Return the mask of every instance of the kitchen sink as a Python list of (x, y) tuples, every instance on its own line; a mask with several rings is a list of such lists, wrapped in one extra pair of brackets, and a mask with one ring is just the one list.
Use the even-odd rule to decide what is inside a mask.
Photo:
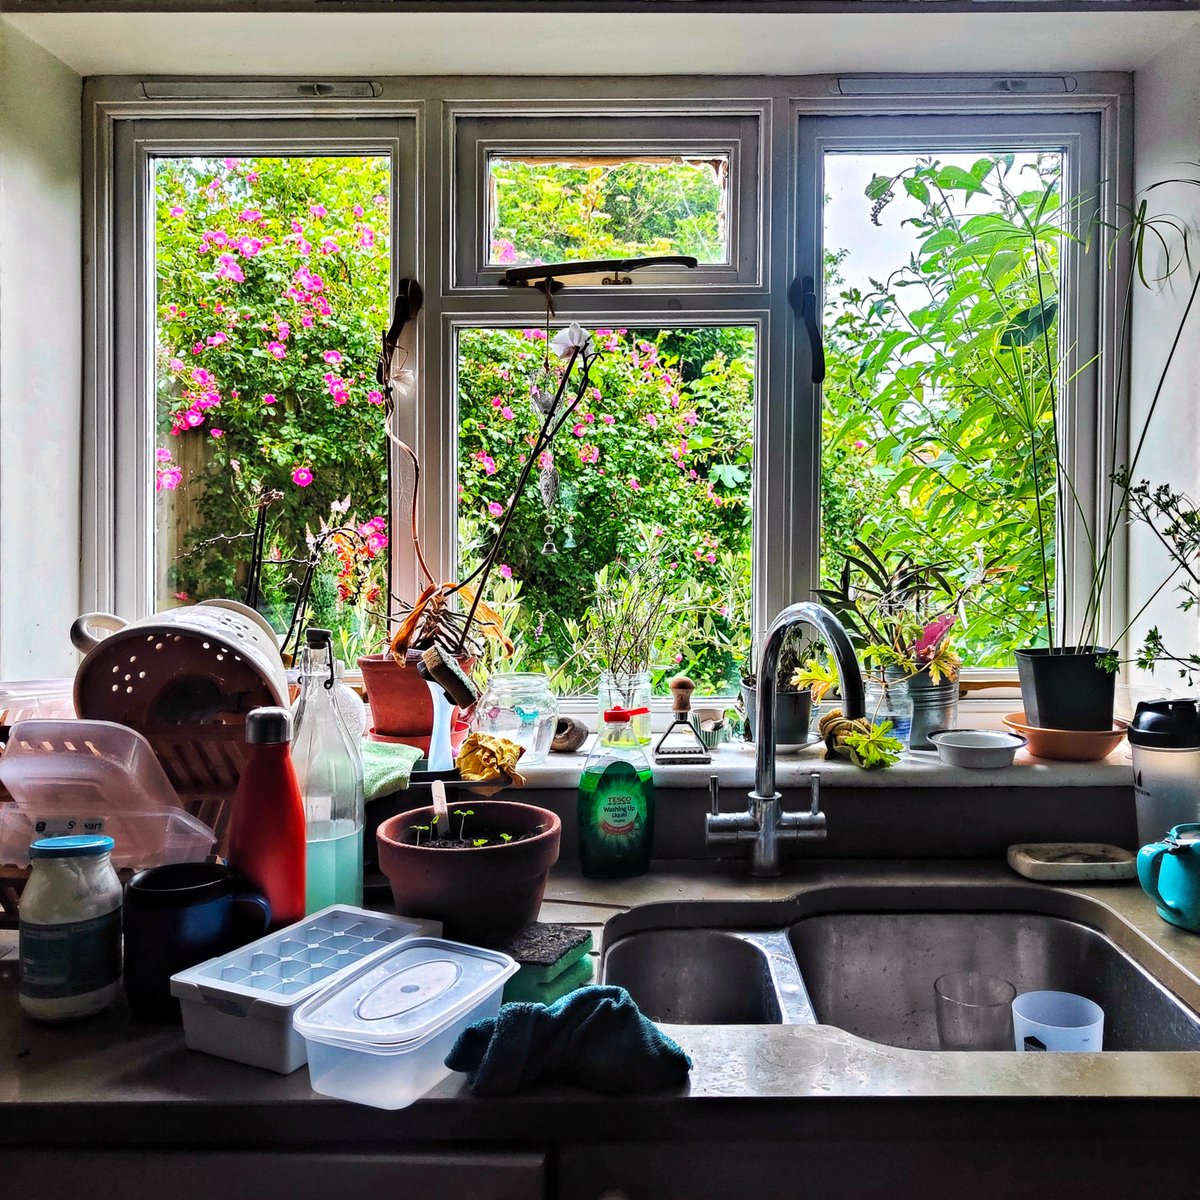
[(627, 987), (645, 1013), (662, 1022), (685, 1024), (739, 1024), (814, 1023), (816, 1019), (798, 977), (793, 953), (785, 933), (754, 933), (701, 929), (670, 929), (631, 934), (612, 945), (605, 957), (605, 980)]
[(1113, 929), (1114, 917), (1104, 906), (1070, 893), (1038, 893), (1000, 886), (896, 888), (857, 886), (819, 888), (785, 902), (713, 901), (643, 906), (610, 921), (605, 941), (603, 980), (625, 986), (648, 1015), (663, 1022), (687, 1024), (828, 1024), (877, 1043), (913, 1050), (938, 1049), (933, 999), (935, 979), (945, 972), (975, 970), (1005, 977), (1021, 992), (1042, 989), (1072, 991), (1092, 998), (1104, 1009), (1106, 1050), (1176, 1051), (1200, 1050), (1200, 1017), (1154, 975), (1166, 960), (1151, 943), (1126, 924)]

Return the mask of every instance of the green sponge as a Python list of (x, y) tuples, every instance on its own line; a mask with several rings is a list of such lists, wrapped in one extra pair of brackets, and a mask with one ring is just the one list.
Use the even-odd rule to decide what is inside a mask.
[(502, 949), (520, 963), (520, 969), (506, 984), (503, 1001), (531, 1000), (546, 1003), (590, 981), (592, 969), (589, 953), (592, 947), (592, 939), (589, 930), (564, 925), (535, 923), (520, 933)]

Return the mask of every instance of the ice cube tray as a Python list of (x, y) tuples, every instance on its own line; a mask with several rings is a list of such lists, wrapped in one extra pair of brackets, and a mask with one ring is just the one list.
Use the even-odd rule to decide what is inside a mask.
[(302, 1002), (403, 938), (419, 935), (436, 936), (442, 931), (439, 922), (379, 913), (346, 905), (334, 905), (236, 950), (174, 975), (171, 981), (171, 994), (180, 999), (186, 1044), (190, 1048), (288, 1075), (307, 1062), (305, 1042), (292, 1026), (292, 1013)]

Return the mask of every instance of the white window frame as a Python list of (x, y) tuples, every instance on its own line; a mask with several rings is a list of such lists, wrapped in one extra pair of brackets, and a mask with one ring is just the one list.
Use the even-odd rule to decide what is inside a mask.
[[(619, 302), (623, 321), (652, 324), (751, 324), (758, 329), (754, 493), (754, 630), (759, 635), (783, 605), (806, 597), (818, 579), (819, 411), (806, 335), (789, 303), (789, 290), (811, 256), (815, 172), (801, 170), (801, 119), (822, 116), (1091, 113), (1098, 123), (1099, 160), (1109, 214), (1129, 198), (1132, 151), (1130, 79), (1121, 75), (1077, 76), (1070, 94), (1013, 95), (982, 92), (975, 77), (964, 77), (963, 91), (923, 95), (918, 78), (896, 77), (895, 93), (858, 97), (839, 94), (838, 80), (827, 77), (651, 79), (420, 78), (373, 80), (370, 98), (242, 99), (231, 82), (229, 95), (196, 100), (149, 100), (140, 80), (122, 77), (89, 79), (85, 93), (85, 531), (81, 550), (84, 603), (135, 617), (148, 611), (153, 518), (147, 397), (145, 351), (137, 348), (129, 315), (141, 311), (144, 331), (147, 297), (123, 283), (125, 269), (144, 270), (146, 239), (135, 231), (147, 197), (136, 198), (140, 154), (163, 141), (137, 143), (135, 122), (172, 123), (181, 143), (247, 155), (270, 142), (265, 132), (278, 120), (347, 122), (361, 134), (363, 118), (393, 122), (397, 196), (392, 208), (393, 279), (415, 276), (425, 289), (425, 310), (410, 331), (418, 391), (399, 412), (399, 431), (420, 453), (424, 470), (419, 508), (426, 555), (435, 573), (453, 569), (456, 538), (454, 336), (460, 326), (527, 323), (539, 309), (539, 292), (494, 286), (480, 256), (479, 177), (456, 179), (457, 131), (508, 117), (527, 123), (515, 144), (528, 145), (529, 121), (560, 137), (563, 120), (620, 117), (631, 129), (649, 121), (668, 140), (676, 117), (690, 135), (704, 114), (753, 122), (755, 243), (750, 257), (744, 236), (737, 244), (733, 278), (651, 278), (607, 296), (601, 288), (569, 287), (555, 299), (560, 319), (600, 323)], [(1110, 429), (1119, 271), (1103, 273), (1095, 320), (1105, 364), (1095, 428)], [(410, 595), (418, 573), (403, 532), (408, 514), (399, 482), (393, 488), (393, 585), (398, 595)], [(1112, 576), (1110, 618), (1119, 629), (1124, 590), (1123, 557)], [(747, 217), (747, 141), (737, 148), (744, 177), (733, 182), (743, 223)], [(1108, 447), (1087, 446), (1076, 428), (1077, 452), (1103, 463)], [(475, 190), (464, 231), (459, 192)], [(329, 152), (324, 133), (311, 144)]]
[[(797, 244), (797, 275), (810, 275), (817, 281), (818, 309), (823, 311), (823, 225), (825, 184), (823, 168), (826, 154), (869, 150), (919, 154), (1060, 150), (1065, 154), (1062, 195), (1088, 198), (1073, 220), (1072, 230), (1083, 239), (1094, 216), (1112, 220), (1113, 187), (1105, 187), (1100, 114), (1074, 111), (1032, 111), (1015, 114), (995, 110), (988, 112), (943, 114), (800, 116), (798, 131), (799, 234)], [(1109, 273), (1100, 270), (1100, 252), (1082, 253), (1079, 242), (1066, 240), (1060, 250), (1061, 302), (1058, 319), (1064, 355), (1059, 404), (1065, 466), (1086, 506), (1092, 529), (1104, 528), (1102, 464), (1109, 461), (1111, 421), (1106, 419), (1104, 386), (1095, 362), (1104, 340), (1105, 287)], [(1085, 539), (1066, 502), (1059, 503), (1057, 545), (1068, 547), (1066, 558), (1075, 567), (1071, 575), (1055, 571), (1056, 626), (1059, 639), (1081, 623), (1090, 578)], [(1110, 585), (1102, 611), (1106, 629), (1123, 628), (1124, 592)], [(821, 385), (811, 385), (807, 399), (811, 407), (810, 426), (820, 445)], [(964, 677), (984, 681), (1011, 676), (1013, 671), (969, 669)], [(818, 565), (820, 529), (816, 527), (810, 555)], [(1112, 368), (1112, 354), (1103, 355), (1104, 368)]]

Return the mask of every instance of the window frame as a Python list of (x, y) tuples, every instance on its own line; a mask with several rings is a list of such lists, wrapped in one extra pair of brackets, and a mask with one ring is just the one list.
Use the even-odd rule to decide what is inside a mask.
[[(1108, 216), (1131, 196), (1132, 112), (1128, 75), (1075, 75), (1075, 91), (1062, 95), (980, 94), (976, 77), (965, 77), (961, 94), (924, 95), (900, 75), (894, 95), (842, 96), (832, 77), (510, 78), (415, 78), (375, 80), (369, 99), (239, 99), (236, 80), (224, 100), (148, 100), (139, 78), (92, 78), (85, 86), (85, 442), (81, 565), (84, 603), (137, 618), (149, 603), (135, 570), (139, 545), (152, 548), (153, 510), (147, 452), (139, 461), (137, 400), (130, 387), (129, 294), (115, 285), (121, 263), (138, 249), (130, 210), (121, 207), (129, 191), (133, 122), (158, 122), (184, 140), (234, 153), (245, 144), (224, 136), (233, 123), (339, 122), (361, 133), (364, 117), (392, 122), (399, 142), (392, 211), (393, 279), (415, 276), (425, 290), (425, 309), (406, 332), (419, 387), (397, 413), (397, 430), (421, 455), (423, 473), (418, 508), (427, 560), (442, 579), (453, 566), (456, 541), (454, 327), (527, 322), (539, 310), (540, 293), (479, 281), (478, 252), (470, 274), (458, 274), (460, 247), (455, 171), (458, 120), (506, 117), (548, 122), (605, 114), (636, 122), (734, 113), (757, 122), (757, 238), (755, 275), (731, 284), (683, 275), (619, 290), (570, 286), (555, 298), (560, 321), (607, 322), (618, 302), (624, 324), (750, 324), (758, 328), (753, 531), (755, 640), (785, 604), (807, 597), (816, 582), (818, 524), (810, 516), (819, 493), (819, 415), (810, 383), (811, 351), (788, 292), (800, 272), (805, 190), (799, 168), (801, 120), (809, 116), (1095, 113)], [(1099, 428), (1111, 429), (1118, 296), (1128, 262), (1102, 274), (1097, 306), (1098, 344), (1106, 352), (1098, 412)], [(417, 581), (415, 557), (408, 548), (405, 480), (392, 459), (392, 582), (397, 595), (408, 595)], [(1109, 613), (1118, 629), (1125, 589), (1123, 555), (1111, 575)], [(146, 482), (140, 502), (132, 493), (141, 472)], [(1095, 463), (1108, 449), (1096, 446)]]
[[(712, 286), (749, 287), (761, 285), (763, 256), (759, 229), (762, 204), (759, 194), (762, 115), (715, 106), (703, 116), (685, 108), (652, 115), (582, 110), (575, 112), (526, 110), (520, 113), (457, 111), (452, 117), (454, 235), (451, 274), (454, 288), (494, 289), (500, 284), (505, 268), (489, 262), (488, 166), (493, 156), (606, 156), (677, 155), (699, 159), (723, 156), (729, 161), (726, 224), (728, 259), (722, 263), (701, 263), (687, 275), (686, 286), (707, 289)], [(638, 273), (637, 288), (679, 288), (679, 271), (648, 268)]]
[[(797, 276), (808, 274), (817, 279), (818, 309), (824, 311), (823, 261), (824, 163), (827, 154), (872, 150), (913, 154), (1048, 149), (1065, 151), (1064, 196), (1092, 196), (1070, 228), (1083, 237), (1092, 215), (1110, 218), (1103, 171), (1101, 122), (1098, 113), (1028, 111), (1013, 115), (999, 110), (979, 114), (946, 113), (800, 116), (796, 164), (808, 162), (813, 169), (797, 178), (802, 216), (797, 241)], [(1111, 429), (1104, 387), (1094, 362), (1104, 342), (1103, 316), (1105, 274), (1100, 271), (1097, 254), (1082, 254), (1078, 242), (1067, 240), (1060, 250), (1060, 345), (1064, 347), (1064, 364), (1059, 386), (1060, 426), (1070, 431), (1062, 440), (1066, 469), (1087, 509), (1092, 529), (1103, 528), (1104, 512), (1098, 465), (1106, 461), (1107, 444), (1100, 445), (1100, 437)], [(1070, 575), (1055, 570), (1056, 631), (1059, 637), (1081, 623), (1089, 575), (1085, 537), (1061, 501), (1057, 513), (1057, 546), (1068, 545), (1067, 558), (1075, 567)], [(1109, 587), (1105, 602), (1105, 625), (1119, 630), (1124, 624), (1124, 591)], [(806, 398), (812, 407), (809, 429), (817, 441), (816, 460), (820, 463), (821, 386), (813, 384)], [(967, 668), (963, 678), (987, 681), (1013, 676), (1014, 670)], [(813, 527), (809, 552), (812, 573), (819, 573), (820, 523)], [(1105, 353), (1102, 362), (1108, 368), (1112, 355)], [(1096, 403), (1084, 402), (1090, 391)]]
[[(111, 201), (114, 235), (107, 274), (113, 297), (108, 311), (96, 300), (96, 322), (108, 322), (112, 333), (108, 379), (96, 371), (91, 454), (94, 495), (107, 493), (108, 505), (95, 505), (94, 554), (85, 557), (88, 590), (100, 608), (141, 617), (154, 609), (156, 539), (152, 455), (155, 436), (155, 397), (154, 162), (159, 157), (249, 157), (378, 154), (391, 158), (389, 229), (391, 294), (399, 277), (416, 271), (412, 189), (405, 182), (416, 178), (416, 130), (412, 119), (402, 117), (365, 122), (323, 118), (316, 122), (280, 117), (225, 122), (217, 134), (209, 123), (190, 117), (177, 120), (142, 119), (120, 123), (114, 132)], [(396, 452), (389, 446), (388, 507), (395, 509)]]

